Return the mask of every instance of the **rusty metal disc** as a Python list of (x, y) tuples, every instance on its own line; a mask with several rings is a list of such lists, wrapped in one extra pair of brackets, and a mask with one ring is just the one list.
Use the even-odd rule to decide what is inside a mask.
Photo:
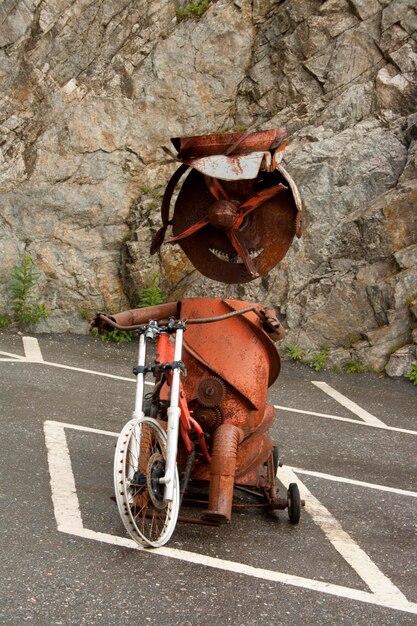
[[(212, 185), (207, 181), (207, 177), (195, 170), (191, 170), (181, 188), (176, 202), (172, 221), (173, 227), (174, 243), (178, 243), (193, 265), (199, 272), (210, 279), (225, 283), (234, 284), (245, 283), (266, 274), (284, 257), (296, 232), (297, 209), (292, 191), (283, 175), (277, 170), (270, 172), (260, 172), (256, 178), (251, 180), (219, 181), (211, 179)], [(248, 212), (239, 225), (231, 229), (233, 204), (236, 208), (236, 215)], [(273, 197), (268, 198), (268, 189), (283, 186)], [(239, 208), (247, 206), (258, 197), (256, 208), (248, 210)], [(216, 192), (216, 184), (220, 191), (217, 198), (212, 194)], [(197, 231), (193, 231), (197, 224)]]
[(199, 405), (193, 410), (193, 416), (195, 420), (199, 423), (205, 432), (210, 432), (215, 430), (222, 423), (223, 419), (223, 415), (221, 409), (217, 406), (210, 407)]
[(224, 154), (230, 155), (262, 151), (272, 150), (278, 147), (284, 139), (286, 133), (284, 128), (278, 128), (255, 132), (248, 131), (233, 133), (227, 133), (193, 136), (171, 138), (171, 141), (178, 153), (177, 158), (184, 161), (188, 159)]
[(201, 404), (207, 407), (213, 407), (219, 405), (224, 400), (226, 393), (226, 387), (222, 380), (214, 376), (207, 376), (199, 381), (196, 391), (197, 398)]

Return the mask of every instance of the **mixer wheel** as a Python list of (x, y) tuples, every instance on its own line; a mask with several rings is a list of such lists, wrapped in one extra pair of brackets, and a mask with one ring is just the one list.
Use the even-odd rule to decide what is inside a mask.
[(273, 446), (273, 453), (272, 451), (273, 457), (273, 461), (275, 477), (277, 474), (279, 466), (279, 453), (278, 448), (277, 446)]
[(298, 524), (300, 520), (301, 510), (301, 501), (298, 486), (296, 483), (290, 483), (287, 493), (287, 501), (288, 513), (289, 519), (291, 524)]

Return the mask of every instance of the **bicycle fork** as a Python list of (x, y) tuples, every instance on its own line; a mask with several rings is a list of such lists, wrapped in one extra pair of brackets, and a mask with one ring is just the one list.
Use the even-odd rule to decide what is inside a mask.
[[(181, 369), (177, 365), (172, 371), (170, 398), (170, 404), (167, 410), (168, 419), (167, 424), (166, 463), (164, 476), (159, 479), (160, 483), (164, 485), (164, 501), (172, 501), (174, 497), (174, 478), (176, 465), (180, 417), (181, 411), (179, 405), (180, 381)], [(146, 346), (147, 339), (158, 337), (158, 348), (164, 343), (169, 341), (169, 334), (160, 331), (156, 322), (150, 322), (148, 330), (140, 334), (136, 389), (135, 406), (132, 419), (140, 419), (144, 417), (143, 405), (144, 397)], [(183, 329), (176, 327), (173, 361), (178, 364), (181, 360), (182, 352)], [(164, 355), (162, 362), (169, 360), (167, 345), (165, 344)], [(134, 437), (134, 441), (139, 440)]]
[[(171, 386), (170, 403), (167, 413), (168, 417), (167, 430), (167, 444), (165, 476), (160, 479), (160, 483), (164, 484), (164, 500), (168, 501), (172, 501), (174, 496), (174, 476), (176, 465), (178, 443), (179, 427), (181, 411), (179, 407), (180, 381), (181, 369), (176, 366), (173, 370)], [(178, 327), (175, 334), (174, 363), (180, 363), (182, 355), (182, 349), (183, 329)]]

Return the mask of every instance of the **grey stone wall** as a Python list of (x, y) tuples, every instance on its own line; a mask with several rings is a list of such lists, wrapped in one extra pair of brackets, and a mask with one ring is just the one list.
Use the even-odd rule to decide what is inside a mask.
[(163, 247), (158, 257), (147, 255), (151, 237), (159, 225), (159, 205), (163, 188), (175, 166), (161, 150), (170, 136), (286, 126), (289, 138), (285, 165), (299, 185), (305, 203), (306, 233), (272, 274), (237, 290), (238, 297), (274, 303), (288, 328), (288, 340), (309, 351), (328, 346), (333, 364), (357, 360), (378, 369), (390, 360), (389, 371), (399, 373), (398, 364), (415, 359), (417, 315), (417, 34), (417, 14), (413, 0), (285, 0), (212, 0), (206, 13), (198, 19), (177, 20), (176, 11), (187, 3), (171, 0), (4, 0), (0, 7), (0, 243), (1, 247), (0, 294), (5, 311), (10, 270), (24, 250), (32, 256), (40, 270), (39, 298), (46, 303), (50, 315), (39, 328), (80, 332), (86, 328), (80, 310), (118, 310), (137, 301), (139, 291), (149, 273), (157, 271), (167, 298), (224, 293), (224, 287), (199, 277), (178, 249)]

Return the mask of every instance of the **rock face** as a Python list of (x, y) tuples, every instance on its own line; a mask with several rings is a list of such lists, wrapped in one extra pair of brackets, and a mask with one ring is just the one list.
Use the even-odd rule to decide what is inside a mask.
[(298, 184), (305, 204), (306, 232), (270, 276), (236, 288), (236, 296), (275, 304), (288, 329), (288, 340), (308, 351), (327, 346), (336, 361), (343, 354), (374, 368), (384, 367), (392, 353), (409, 345), (408, 355), (415, 354), (417, 279), (417, 17), (413, 0), (285, 0), (211, 0), (208, 10), (197, 19), (178, 19), (176, 12), (188, 3), (171, 0), (101, 0), (4, 0), (0, 7), (0, 125), (1, 298), (7, 311), (7, 291), (11, 269), (23, 251), (31, 255), (41, 273), (37, 297), (48, 305), (49, 315), (39, 328), (80, 331), (86, 327), (81, 313), (98, 309), (117, 310), (136, 302), (148, 275), (157, 272), (168, 299), (200, 294), (222, 295), (225, 287), (198, 276), (179, 250), (164, 245), (157, 257), (148, 257), (149, 243), (159, 224), (159, 206), (164, 187), (175, 165), (159, 147), (167, 144), (170, 136), (286, 126), (289, 137), (285, 166)]

